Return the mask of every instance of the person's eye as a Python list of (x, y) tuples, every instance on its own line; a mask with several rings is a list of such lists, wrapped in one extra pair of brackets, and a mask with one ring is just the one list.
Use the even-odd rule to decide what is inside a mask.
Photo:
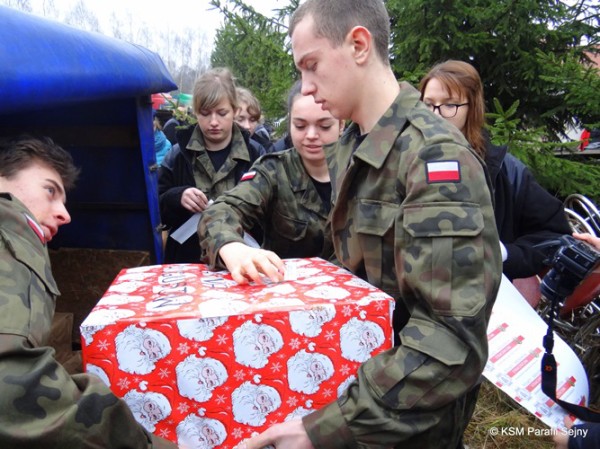
[(307, 127), (304, 125), (294, 125), (294, 127), (298, 130), (303, 130)]
[(52, 197), (53, 196), (56, 194), (56, 188), (52, 186), (48, 186), (47, 188), (46, 186), (46, 189), (49, 193)]
[(200, 115), (204, 117), (206, 117), (210, 115), (210, 112), (208, 111), (200, 111)]
[(322, 130), (327, 131), (332, 128), (332, 125), (322, 125), (321, 128)]

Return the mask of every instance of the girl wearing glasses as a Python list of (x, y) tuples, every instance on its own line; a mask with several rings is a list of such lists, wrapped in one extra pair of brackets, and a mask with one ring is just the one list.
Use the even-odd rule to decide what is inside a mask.
[(571, 229), (567, 221), (562, 202), (553, 196), (537, 183), (529, 169), (515, 157), (509, 154), (506, 146), (495, 146), (491, 144), (484, 130), (484, 117), (485, 109), (482, 82), (476, 69), (468, 63), (455, 60), (449, 60), (433, 67), (420, 83), (421, 99), (433, 112), (438, 114), (453, 124), (461, 131), (475, 151), (485, 160), (492, 182), (495, 200), (495, 216), (502, 247), (503, 262), (503, 272), (509, 279), (530, 277), (540, 273), (544, 267), (543, 263), (544, 255), (535, 249), (534, 245), (547, 240), (553, 239), (562, 234), (571, 234)]

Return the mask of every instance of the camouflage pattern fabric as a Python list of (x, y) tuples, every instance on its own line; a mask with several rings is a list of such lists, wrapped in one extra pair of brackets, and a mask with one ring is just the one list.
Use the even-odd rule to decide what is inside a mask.
[[(305, 417), (303, 423), (315, 448), (446, 448), (455, 449), (459, 444), (465, 424), (465, 410), (470, 410), (467, 395), (478, 383), (487, 359), (486, 328), (501, 277), (501, 258), (488, 180), (482, 161), (470, 149), (458, 130), (428, 111), (419, 101), (419, 93), (407, 83), (401, 83), (401, 91), (394, 103), (354, 152), (359, 129), (352, 124), (337, 144), (327, 148), (333, 185), (332, 231), (336, 256), (342, 265), (400, 300), (409, 313), (407, 324), (399, 331), (400, 345), (365, 362), (359, 369), (358, 378), (337, 401)], [(441, 163), (457, 169), (434, 174)]]
[[(262, 248), (276, 252), (281, 258), (321, 256), (327, 258), (333, 253), (331, 244), (324, 245), (324, 228), (328, 212), (313, 183), (306, 171), (296, 150), (292, 148), (278, 153), (270, 153), (258, 159), (247, 174), (248, 179), (242, 181), (234, 188), (223, 195), (204, 212), (199, 225), (199, 233), (203, 259), (208, 261), (212, 267), (222, 267), (218, 253), (223, 244), (234, 242), (243, 242), (243, 232), (261, 226), (264, 230)], [(323, 254), (324, 246), (328, 248), (328, 254)]]
[(84, 374), (70, 376), (63, 367), (56, 362), (53, 349), (45, 345), (49, 335), (58, 289), (51, 273), (47, 249), (27, 223), (24, 214), (31, 215), (18, 199), (3, 193), (0, 197), (0, 448), (30, 449), (127, 448), (177, 448), (174, 444), (149, 434), (135, 420), (126, 403), (114, 396), (106, 385), (96, 376)]
[[(206, 149), (204, 137), (198, 126), (194, 127), (185, 148), (180, 148), (178, 143), (165, 157), (159, 171), (159, 200), (161, 219), (162, 223), (172, 232), (176, 230), (194, 214), (181, 205), (181, 198), (184, 191), (190, 187), (196, 187), (204, 193), (209, 200), (214, 200), (221, 194), (235, 186), (241, 176), (251, 165), (254, 161), (240, 129), (234, 123), (230, 152), (227, 158), (218, 171), (215, 170)], [(181, 263), (185, 262), (200, 263), (200, 249), (197, 236), (195, 234), (182, 244), (170, 238), (166, 240), (165, 254), (165, 263)]]
[(240, 159), (249, 163), (250, 160), (244, 139), (237, 126), (233, 126), (231, 149), (229, 156), (219, 170), (215, 171), (212, 163), (205, 148), (204, 137), (197, 126), (187, 147), (186, 148), (197, 153), (193, 163), (193, 170), (196, 187), (204, 192), (208, 199), (215, 199), (224, 192), (234, 187), (237, 183), (235, 175), (235, 169)]

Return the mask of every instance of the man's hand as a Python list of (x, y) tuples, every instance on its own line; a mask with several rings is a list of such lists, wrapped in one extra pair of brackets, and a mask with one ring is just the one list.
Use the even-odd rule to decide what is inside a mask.
[[(569, 435), (565, 432), (556, 432), (553, 437), (553, 441), (555, 444), (555, 449), (568, 449)], [(574, 422), (569, 416), (565, 416), (563, 421), (567, 429), (569, 429), (573, 426)]]
[(194, 187), (190, 187), (183, 192), (181, 199), (181, 205), (186, 209), (190, 211), (195, 213), (204, 211), (208, 205), (209, 201), (205, 194), (200, 190)]
[(225, 245), (219, 250), (219, 255), (223, 262), (235, 281), (240, 284), (247, 283), (249, 279), (257, 283), (262, 284), (264, 275), (274, 282), (281, 282), (284, 278), (285, 267), (281, 259), (273, 252), (257, 248), (253, 248), (239, 242), (233, 242)]
[(238, 444), (234, 449), (262, 449), (270, 445), (274, 446), (277, 449), (314, 449), (300, 419), (296, 419), (278, 424), (271, 427), (262, 433), (254, 437), (245, 440)]
[(573, 237), (579, 240), (581, 240), (586, 242), (592, 246), (597, 250), (600, 251), (600, 238), (592, 235), (588, 233), (573, 233)]

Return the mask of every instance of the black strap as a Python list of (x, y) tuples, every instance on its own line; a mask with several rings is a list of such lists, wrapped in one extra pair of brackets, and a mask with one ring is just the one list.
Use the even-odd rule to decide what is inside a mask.
[(581, 420), (589, 422), (600, 423), (600, 413), (587, 407), (567, 402), (556, 397), (557, 377), (557, 369), (555, 357), (552, 353), (554, 344), (553, 332), (554, 330), (554, 321), (558, 311), (559, 303), (558, 299), (553, 299), (552, 302), (548, 326), (548, 330), (543, 340), (543, 345), (546, 351), (542, 359), (541, 371), (542, 370), (541, 388), (544, 393), (563, 408)]

